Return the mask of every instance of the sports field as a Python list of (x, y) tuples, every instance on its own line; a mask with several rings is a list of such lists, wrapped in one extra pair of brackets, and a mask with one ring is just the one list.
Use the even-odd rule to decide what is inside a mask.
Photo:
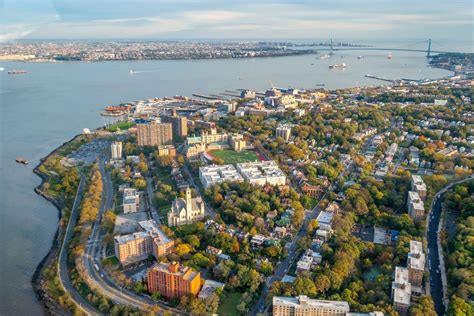
[(237, 152), (233, 150), (215, 150), (211, 152), (211, 155), (215, 157), (223, 160), (225, 164), (233, 164), (247, 162), (252, 162), (256, 160), (258, 160), (257, 156), (254, 151), (245, 151)]

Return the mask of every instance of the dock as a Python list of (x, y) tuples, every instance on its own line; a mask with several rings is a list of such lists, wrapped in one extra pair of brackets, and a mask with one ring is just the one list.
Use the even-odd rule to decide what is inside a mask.
[(397, 80), (388, 79), (375, 76), (368, 74), (364, 76), (367, 78), (374, 79), (387, 82), (394, 83), (394, 84), (397, 83)]

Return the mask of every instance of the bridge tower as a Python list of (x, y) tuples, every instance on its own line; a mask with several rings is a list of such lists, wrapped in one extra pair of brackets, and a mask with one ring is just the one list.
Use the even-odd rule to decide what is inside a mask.
[(428, 58), (432, 56), (430, 56), (431, 50), (431, 39), (429, 39), (428, 44), (427, 56), (425, 57), (429, 57)]
[(334, 50), (333, 52), (334, 48), (334, 42), (332, 38), (330, 41), (330, 52), (329, 54), (330, 56), (334, 55)]

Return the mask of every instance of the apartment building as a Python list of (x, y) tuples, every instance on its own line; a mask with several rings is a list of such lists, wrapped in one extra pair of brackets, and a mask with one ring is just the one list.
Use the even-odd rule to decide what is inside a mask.
[(303, 295), (295, 297), (279, 297), (277, 296), (273, 297), (273, 316), (304, 316), (308, 315), (315, 316), (345, 316), (350, 311), (349, 304), (344, 301), (335, 301), (311, 299)]
[(411, 190), (418, 193), (419, 197), (423, 202), (426, 198), (427, 190), (426, 185), (422, 179), (421, 176), (416, 175), (412, 175), (411, 178)]
[(182, 266), (177, 262), (173, 262), (169, 263), (162, 262), (160, 263), (156, 263), (148, 269), (147, 273), (148, 291), (152, 293), (158, 292), (167, 298), (179, 298), (187, 294), (198, 295), (201, 285), (200, 273), (188, 267)]
[(111, 144), (111, 159), (114, 160), (118, 160), (122, 159), (122, 142), (118, 141), (116, 141)]
[(168, 145), (172, 144), (173, 139), (172, 124), (170, 123), (161, 123), (158, 121), (152, 121), (145, 123), (141, 124), (137, 124), (137, 140), (139, 146), (153, 146)]
[(261, 185), (269, 184), (272, 185), (286, 185), (286, 177), (284, 173), (280, 170), (277, 164), (273, 161), (256, 161), (258, 162), (239, 163), (236, 165), (239, 172), (247, 182), (254, 184)]
[(418, 192), (413, 191), (409, 191), (408, 193), (408, 197), (407, 204), (408, 213), (412, 219), (416, 222), (418, 222), (424, 219), (424, 212), (425, 212), (424, 208), (424, 204), (418, 193)]
[(132, 188), (125, 188), (123, 191), (123, 210), (124, 214), (137, 212), (140, 198), (139, 199), (139, 194), (136, 189)]
[(151, 219), (147, 221), (142, 221), (138, 223), (141, 231), (126, 235), (118, 236), (114, 236), (114, 242), (115, 254), (119, 261), (124, 266), (146, 259), (152, 254), (157, 258), (170, 253), (174, 246), (174, 241), (168, 238), (158, 227), (157, 223)]
[(187, 136), (188, 130), (187, 126), (188, 122), (187, 118), (183, 116), (178, 116), (175, 111), (173, 111), (171, 116), (162, 116), (160, 120), (164, 123), (171, 123), (172, 125), (173, 141), (180, 141), (184, 140)]
[(402, 316), (407, 314), (408, 310), (410, 306), (411, 294), (411, 285), (409, 281), (409, 269), (397, 266), (395, 269), (395, 278), (392, 284), (392, 296), (394, 309)]
[(204, 188), (208, 188), (213, 185), (219, 183), (226, 182), (224, 181), (235, 182), (233, 181), (242, 182), (244, 179), (237, 171), (233, 165), (211, 165), (213, 166), (199, 167), (199, 177)]
[(412, 240), (410, 242), (410, 251), (408, 254), (407, 265), (409, 273), (409, 281), (413, 287), (422, 288), (423, 275), (425, 268), (425, 264), (426, 260), (425, 255), (423, 252), (423, 246), (421, 242)]
[(276, 129), (276, 137), (280, 137), (284, 139), (287, 143), (288, 142), (291, 135), (291, 131), (292, 127), (290, 124), (282, 124), (284, 125), (279, 125)]

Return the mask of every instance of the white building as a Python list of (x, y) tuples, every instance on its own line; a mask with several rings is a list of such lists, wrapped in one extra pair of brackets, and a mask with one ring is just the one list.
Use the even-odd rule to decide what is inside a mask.
[(123, 210), (124, 214), (137, 212), (138, 207), (140, 198), (139, 199), (139, 194), (136, 189), (132, 188), (125, 188), (123, 191)]
[(408, 212), (411, 218), (416, 222), (417, 222), (423, 219), (424, 215), (424, 204), (418, 193), (414, 191), (409, 191), (408, 194), (408, 199), (407, 204)]
[(426, 197), (427, 191), (426, 185), (422, 179), (421, 176), (417, 175), (412, 175), (411, 180), (411, 190), (417, 192), (420, 198), (424, 201)]
[(395, 279), (392, 283), (392, 291), (393, 305), (396, 311), (401, 315), (406, 315), (410, 305), (411, 293), (411, 285), (409, 281), (409, 272), (407, 268), (397, 266), (395, 269)]
[(311, 299), (306, 296), (301, 295), (297, 297), (281, 297), (277, 296), (273, 297), (273, 316), (285, 316), (304, 315), (321, 316), (325, 315), (344, 316), (350, 311), (349, 304), (344, 301), (335, 301)]
[(199, 177), (205, 189), (215, 184), (221, 183), (226, 181), (233, 182), (235, 181), (240, 182), (244, 180), (240, 174), (237, 171), (233, 165), (212, 165), (214, 166), (199, 167)]
[(192, 199), (191, 190), (188, 186), (185, 191), (186, 195), (185, 199), (180, 198), (176, 198), (172, 203), (172, 207), (168, 215), (168, 226), (177, 226), (186, 224), (190, 224), (194, 222), (203, 218), (205, 211), (205, 206), (203, 201), (201, 197), (193, 198)]
[(111, 156), (112, 160), (118, 160), (122, 159), (122, 142), (116, 141), (111, 144)]
[(286, 185), (286, 177), (284, 173), (280, 170), (277, 164), (273, 161), (261, 161), (259, 162), (255, 162), (241, 163), (237, 164), (237, 169), (241, 174), (246, 181), (253, 184), (263, 185), (267, 184), (274, 185)]
[(423, 252), (423, 246), (421, 242), (412, 240), (410, 242), (410, 251), (408, 254), (407, 267), (409, 271), (409, 281), (412, 286), (413, 291), (415, 286), (418, 291), (416, 292), (421, 292), (422, 283), (426, 260), (425, 255)]
[(291, 135), (291, 130), (292, 126), (289, 124), (282, 124), (284, 125), (279, 125), (276, 129), (276, 137), (280, 137), (284, 139), (287, 143), (288, 142)]

